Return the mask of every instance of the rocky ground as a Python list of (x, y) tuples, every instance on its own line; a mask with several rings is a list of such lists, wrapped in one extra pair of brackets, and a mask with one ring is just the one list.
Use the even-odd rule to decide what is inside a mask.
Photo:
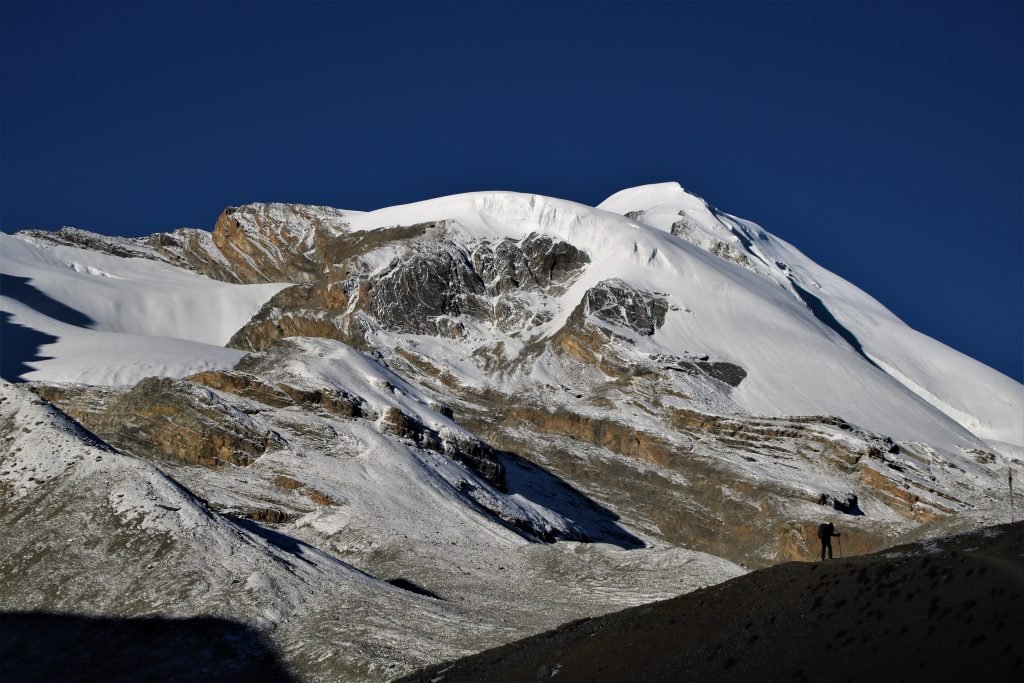
[[(475, 652), (586, 615), (595, 615), (710, 585), (744, 571), (728, 561), (681, 548), (647, 546), (615, 525), (614, 518), (559, 480), (524, 462), (505, 460), (503, 491), (442, 453), (378, 430), (372, 420), (270, 407), (179, 380), (160, 380), (159, 390), (136, 395), (134, 412), (110, 414), (105, 409), (118, 395), (92, 394), (88, 407), (99, 428), (115, 440), (148, 433), (157, 442), (167, 436), (177, 447), (131, 455), (114, 447), (26, 389), (0, 382), (0, 526), (6, 530), (0, 556), (1, 643), (18, 652), (31, 632), (46, 642), (68, 639), (133, 643), (132, 623), (151, 634), (180, 633), (156, 649), (202, 667), (216, 681), (245, 669), (246, 652), (280, 657), (279, 665), (301, 681), (382, 680), (438, 660)], [(236, 465), (213, 446), (236, 439), (264, 448), (246, 435), (272, 433), (285, 444), (247, 464), (240, 448)], [(585, 542), (563, 540), (579, 526), (532, 499), (554, 498), (580, 521)], [(74, 658), (75, 669), (106, 678), (104, 656)], [(249, 432), (224, 432), (216, 415), (246, 415)], [(10, 660), (32, 672), (53, 657)], [(213, 638), (210, 651), (188, 652), (194, 638)], [(444, 417), (421, 404), (424, 416)], [(451, 429), (444, 442), (461, 436)], [(27, 650), (41, 654), (41, 642)]]
[(1024, 653), (1019, 636), (1024, 630), (1024, 523), (1017, 523), (895, 547), (875, 554), (814, 563), (789, 563), (759, 571), (691, 594), (597, 618), (579, 621), (522, 641), (422, 671), (401, 680), (452, 683), (460, 681), (678, 681), (949, 680), (1018, 681), (1024, 672)]

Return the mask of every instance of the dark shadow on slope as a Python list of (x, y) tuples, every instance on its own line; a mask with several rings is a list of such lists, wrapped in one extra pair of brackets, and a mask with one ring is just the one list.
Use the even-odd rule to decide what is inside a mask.
[(90, 317), (51, 298), (31, 284), (29, 278), (18, 277), (6, 274), (0, 274), (0, 294), (15, 300), (45, 316), (66, 324), (82, 327), (90, 327), (94, 322)]
[[(50, 357), (40, 355), (39, 350), (42, 346), (57, 341), (58, 337), (12, 322), (10, 312), (0, 312), (0, 377), (11, 382), (25, 381), (20, 377), (33, 369), (27, 363), (48, 359)], [(47, 317), (73, 326), (88, 327), (95, 323), (91, 318), (53, 299), (30, 284), (29, 279), (0, 273), (0, 295), (13, 299)]]
[(429, 597), (443, 601), (443, 598), (430, 590), (410, 580), (403, 577), (396, 578), (387, 580), (387, 583), (406, 591), (419, 595)]
[(1024, 523), (1018, 522), (927, 542), (901, 546), (870, 555), (813, 563), (792, 562), (753, 572), (712, 587), (663, 601), (593, 618), (576, 621), (514, 643), (416, 672), (400, 681), (522, 681), (555, 678), (561, 683), (596, 681), (858, 681), (1024, 681), (1024, 663), (1019, 634), (1024, 633)]
[(798, 285), (790, 279), (794, 289), (818, 320), (840, 335), (854, 350), (873, 366), (878, 367), (876, 363), (865, 353), (861, 344), (856, 336), (833, 316), (831, 312), (820, 299)]
[(23, 382), (22, 375), (33, 370), (29, 363), (45, 360), (51, 357), (39, 354), (40, 347), (57, 341), (58, 337), (12, 322), (12, 314), (0, 310), (0, 378), (12, 382)]
[(506, 473), (506, 488), (509, 495), (517, 494), (530, 501), (543, 506), (574, 522), (584, 537), (576, 540), (606, 543), (630, 550), (645, 547), (645, 542), (616, 523), (620, 518), (618, 514), (596, 502), (561, 478), (542, 467), (513, 453), (502, 451), (499, 456)]
[(226, 681), (253, 682), (294, 680), (272, 645), (263, 635), (242, 623), (210, 617), (176, 619), (151, 617), (143, 618), (107, 618), (35, 612), (8, 612), (0, 615), (0, 678), (12, 681), (69, 682), (100, 681), (115, 683), (142, 681)]
[(304, 548), (308, 548), (312, 551), (316, 549), (292, 537), (269, 528), (255, 521), (229, 513), (219, 513), (232, 522), (301, 560), (313, 564), (302, 556)]

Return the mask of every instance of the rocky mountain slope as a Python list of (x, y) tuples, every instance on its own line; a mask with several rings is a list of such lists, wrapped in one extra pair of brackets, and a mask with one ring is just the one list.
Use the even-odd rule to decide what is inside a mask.
[[(288, 446), (245, 466), (180, 456), (193, 451), (138, 449), (142, 458), (117, 450), (26, 389), (0, 382), (0, 427), (4, 439), (0, 467), (0, 523), (5, 539), (0, 564), (5, 580), (0, 588), (1, 626), (26, 623), (55, 639), (84, 626), (72, 620), (41, 621), (18, 614), (80, 614), (124, 621), (139, 617), (194, 620), (212, 637), (235, 639), (234, 648), (267, 652), (266, 640), (283, 654), (286, 671), (302, 680), (382, 680), (443, 658), (471, 653), (585, 614), (597, 614), (708, 585), (743, 572), (730, 562), (679, 548), (651, 548), (630, 552), (591, 536), (582, 542), (542, 543), (535, 535), (579, 534), (568, 520), (528, 499), (535, 492), (517, 484), (502, 494), (470, 470), (366, 426), (290, 410), (268, 417)], [(140, 404), (134, 416), (154, 435), (159, 428), (150, 418), (174, 400), (227, 410), (208, 389), (173, 379), (152, 399), (153, 413)], [(210, 664), (219, 681), (245, 669), (235, 656)], [(165, 433), (190, 437), (185, 425), (166, 421)], [(529, 480), (530, 468), (525, 464), (509, 480)], [(570, 498), (574, 493), (555, 480), (553, 493)], [(18, 635), (1, 632), (0, 646)], [(120, 634), (124, 629), (113, 622), (104, 628)], [(239, 399), (236, 406), (252, 409), (254, 403)]]
[[(0, 322), (3, 326), (3, 369), (6, 414), (0, 464), (3, 524), (24, 526), (0, 555), (0, 567), (18, 565), (21, 578), (0, 595), (3, 609), (77, 611), (122, 617), (212, 615), (269, 637), (301, 677), (382, 678), (512, 640), (570, 620), (669, 597), (760, 567), (813, 556), (817, 523), (831, 519), (843, 530), (847, 552), (871, 552), (899, 540), (994, 523), (1004, 514), (1006, 470), (1024, 456), (1024, 386), (908, 328), (878, 303), (754, 224), (722, 213), (672, 183), (624, 190), (595, 208), (546, 197), (503, 192), (459, 195), (365, 213), (301, 205), (257, 204), (226, 209), (211, 232), (187, 228), (138, 239), (113, 238), (74, 229), (0, 234)], [(150, 491), (154, 481), (183, 500), (139, 502), (171, 526), (135, 525), (122, 544), (97, 540), (88, 553), (68, 541), (34, 559), (35, 530), (89, 522), (96, 540), (123, 532), (108, 490)], [(155, 597), (166, 580), (204, 587), (170, 602), (121, 601), (122, 585), (100, 585), (91, 598), (64, 584), (120, 564), (147, 567), (151, 545), (176, 549), (168, 578), (141, 569), (132, 586)], [(230, 566), (235, 548), (247, 548), (252, 566), (295, 567), (238, 602), (247, 577), (210, 575), (209, 556)], [(32, 419), (112, 455), (68, 460), (21, 430)], [(175, 522), (170, 507), (208, 521), (195, 527)], [(351, 619), (326, 616), (340, 604), (354, 605)], [(84, 471), (85, 462), (117, 463), (115, 470)], [(67, 491), (67, 505), (47, 504), (57, 490)], [(68, 572), (49, 570), (66, 557)]]
[(977, 677), (987, 680), (1017, 680), (1024, 671), (1024, 660), (1017, 637), (1024, 626), (1024, 522), (897, 547), (877, 554), (813, 564), (790, 563), (757, 572), (674, 599), (579, 622), (458, 661), (435, 666), (402, 680), (444, 682), (495, 680), (511, 681), (678, 680), (746, 681), (751, 680), (813, 680), (823, 677), (845, 680), (960, 680)]

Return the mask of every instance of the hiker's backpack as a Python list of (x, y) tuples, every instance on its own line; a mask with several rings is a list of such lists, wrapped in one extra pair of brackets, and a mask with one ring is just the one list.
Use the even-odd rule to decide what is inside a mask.
[(817, 535), (819, 539), (825, 539), (827, 535), (828, 531), (828, 525), (824, 523), (821, 523), (818, 528)]

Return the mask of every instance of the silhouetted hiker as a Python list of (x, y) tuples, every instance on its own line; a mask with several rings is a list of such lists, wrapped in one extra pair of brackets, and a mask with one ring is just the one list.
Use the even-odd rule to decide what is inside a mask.
[(829, 559), (833, 559), (833, 553), (831, 539), (834, 536), (841, 536), (841, 534), (837, 533), (833, 524), (831, 523), (821, 523), (818, 528), (818, 537), (821, 541), (821, 560), (825, 559), (826, 548), (827, 549)]

